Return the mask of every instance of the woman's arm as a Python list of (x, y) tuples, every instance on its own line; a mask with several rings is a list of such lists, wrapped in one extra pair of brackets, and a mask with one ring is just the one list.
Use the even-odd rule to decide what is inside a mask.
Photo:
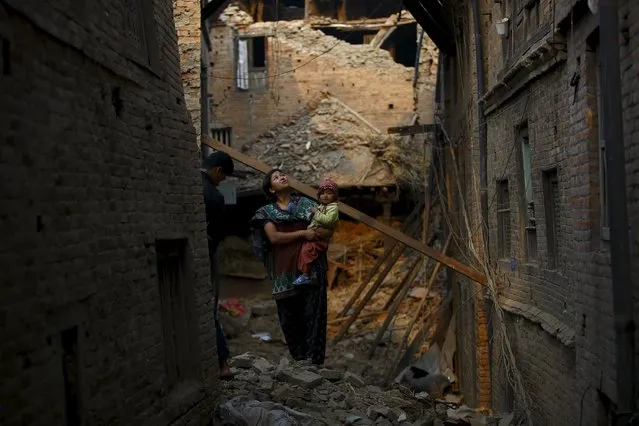
[(277, 245), (290, 243), (299, 239), (302, 238), (309, 240), (313, 240), (317, 237), (316, 233), (312, 230), (304, 230), (289, 232), (279, 232), (273, 223), (269, 222), (264, 225), (264, 230), (269, 241), (273, 244)]

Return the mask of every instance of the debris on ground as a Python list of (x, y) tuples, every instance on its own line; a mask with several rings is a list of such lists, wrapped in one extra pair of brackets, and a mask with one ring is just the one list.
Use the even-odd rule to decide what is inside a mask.
[(219, 407), (218, 418), (225, 425), (245, 424), (258, 426), (325, 425), (351, 424), (356, 425), (432, 425), (436, 424), (483, 425), (493, 424), (503, 426), (512, 425), (513, 416), (490, 416), (491, 424), (486, 416), (465, 406), (422, 394), (415, 394), (407, 388), (399, 386), (386, 390), (367, 384), (363, 378), (353, 373), (342, 374), (330, 365), (319, 367), (306, 362), (295, 362), (284, 356), (276, 362), (252, 353), (246, 353), (233, 357), (231, 363), (235, 380), (223, 383), (223, 399)]
[[(328, 344), (325, 364), (321, 366), (291, 360), (279, 324), (274, 300), (246, 299), (228, 304), (239, 312), (238, 304), (245, 308), (243, 317), (227, 317), (236, 321), (242, 318), (242, 324), (228, 341), (233, 358), (231, 364), (235, 379), (221, 384), (223, 398), (219, 407), (218, 418), (223, 424), (272, 425), (337, 425), (341, 424), (364, 425), (485, 425), (506, 426), (515, 424), (512, 416), (487, 416), (463, 405), (463, 397), (451, 391), (457, 379), (451, 367), (454, 350), (454, 327), (448, 327), (449, 332), (441, 347), (434, 343), (417, 348), (410, 362), (396, 379), (392, 366), (397, 366), (397, 349), (415, 311), (426, 297), (428, 302), (420, 319), (421, 323), (438, 308), (445, 295), (445, 272), (441, 272), (430, 288), (426, 286), (430, 269), (423, 267), (393, 318), (393, 322), (377, 346), (373, 357), (369, 352), (385, 316), (384, 309), (401, 280), (415, 262), (417, 254), (407, 253), (399, 258), (347, 334), (336, 345), (330, 342), (344, 319), (338, 316), (347, 301), (383, 254), (384, 239), (380, 234), (361, 225), (343, 221), (334, 236), (334, 243), (342, 248), (343, 256), (339, 261), (347, 266), (328, 295)], [(395, 220), (393, 226), (397, 228), (402, 225)]]

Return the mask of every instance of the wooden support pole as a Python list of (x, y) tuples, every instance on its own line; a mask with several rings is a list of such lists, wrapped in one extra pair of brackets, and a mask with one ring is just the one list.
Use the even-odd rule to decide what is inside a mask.
[[(434, 267), (427, 285), (426, 290), (417, 310), (414, 313), (404, 335), (401, 340), (397, 351), (398, 355), (405, 348), (413, 328), (426, 304), (430, 290), (434, 284), (442, 264), (438, 262)], [(453, 237), (449, 236), (442, 250), (442, 253), (446, 253)], [(390, 374), (393, 374), (396, 369), (396, 364), (391, 367)], [(393, 358), (397, 360), (397, 357)]]
[[(388, 202), (383, 204), (383, 218), (385, 223), (390, 226), (392, 219), (392, 204)], [(390, 251), (394, 245), (390, 243), (394, 240), (386, 235), (384, 241), (384, 251), (385, 253)]]
[[(386, 304), (384, 308), (384, 310), (388, 310), (393, 301), (401, 289), (401, 286), (397, 286), (389, 299)], [(425, 271), (428, 268), (429, 264), (428, 264), (430, 259), (426, 258), (428, 260), (424, 263), (423, 267)], [(433, 237), (432, 239), (433, 241), (437, 238)]]
[[(363, 298), (357, 306), (355, 310), (346, 323), (342, 327), (333, 341), (334, 344), (340, 341), (344, 336), (357, 317), (361, 312), (381, 285), (384, 279), (400, 257), (407, 250), (407, 246), (403, 246), (393, 254), (393, 255)], [(416, 230), (412, 229), (411, 235), (413, 235)]]
[[(358, 317), (358, 320), (362, 320), (386, 314), (388, 312), (384, 311), (377, 311), (379, 312), (374, 312), (365, 314)], [(340, 318), (336, 318), (327, 322), (328, 325), (333, 325), (342, 323), (348, 319), (348, 317), (344, 317)]]
[[(376, 220), (365, 214), (343, 203), (340, 206), (340, 212), (379, 231), (401, 243), (414, 249), (476, 282), (485, 285), (487, 281), (486, 276), (453, 258), (449, 257), (426, 245), (422, 242), (404, 234), (397, 230)], [(220, 152), (225, 152), (238, 161), (252, 168), (261, 172), (266, 173), (272, 168), (268, 165), (208, 137), (203, 135), (202, 138), (202, 143)], [(289, 178), (289, 183), (293, 189), (310, 198), (316, 199), (316, 190), (310, 186)]]
[[(393, 249), (397, 248), (397, 242), (393, 240), (393, 247), (389, 250), (384, 252), (384, 253), (377, 261), (365, 279), (356, 290), (344, 306), (338, 315), (338, 317), (345, 316), (359, 297), (369, 283), (373, 278), (383, 264), (388, 260)], [(422, 206), (421, 201), (413, 210), (406, 219), (403, 224), (401, 229), (402, 233), (406, 233), (417, 217)]]
[(370, 349), (368, 355), (369, 360), (373, 358), (377, 347), (381, 341), (387, 329), (406, 296), (419, 271), (419, 266), (421, 263), (421, 259), (417, 258), (413, 263), (401, 283), (396, 287), (401, 290), (392, 296), (388, 303), (392, 303), (394, 305), (388, 310), (388, 314), (382, 325), (379, 329)]
[[(418, 352), (426, 339), (428, 331), (429, 331), (434, 323), (438, 323), (438, 319), (443, 318), (446, 314), (446, 307), (450, 307), (450, 302), (452, 298), (450, 292), (441, 305), (436, 313), (436, 315), (430, 312), (424, 320), (419, 330), (409, 344), (397, 363), (395, 363), (394, 370), (390, 370), (389, 378), (393, 378), (395, 376), (408, 364), (412, 361), (414, 354)], [(438, 342), (433, 339), (431, 341), (436, 344)], [(439, 347), (442, 348), (442, 343), (438, 343)], [(444, 333), (444, 336), (448, 328), (447, 326)], [(449, 322), (445, 323), (448, 325)]]

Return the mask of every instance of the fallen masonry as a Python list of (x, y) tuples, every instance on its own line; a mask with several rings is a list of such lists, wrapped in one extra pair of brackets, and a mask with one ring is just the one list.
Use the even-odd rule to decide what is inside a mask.
[(223, 400), (216, 415), (215, 425), (232, 425), (245, 424), (266, 426), (323, 425), (405, 425), (434, 426), (457, 425), (485, 425), (506, 426), (515, 425), (512, 415), (486, 416), (462, 405), (434, 398), (425, 392), (415, 393), (401, 386), (385, 391), (376, 386), (368, 385), (362, 377), (350, 372), (343, 373), (328, 366), (317, 367), (307, 362), (295, 362), (284, 356), (276, 366), (270, 361), (257, 355), (246, 353), (232, 358), (232, 370), (236, 375), (234, 380), (224, 384)]

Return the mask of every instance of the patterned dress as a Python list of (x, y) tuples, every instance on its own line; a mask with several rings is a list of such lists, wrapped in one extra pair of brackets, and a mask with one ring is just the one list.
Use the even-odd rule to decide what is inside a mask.
[(293, 232), (306, 229), (310, 222), (312, 211), (317, 205), (311, 200), (305, 197), (293, 196), (287, 209), (282, 209), (274, 202), (259, 209), (251, 221), (254, 247), (257, 255), (265, 264), (269, 278), (273, 284), (273, 295), (277, 304), (279, 320), (291, 355), (295, 360), (310, 360), (316, 364), (323, 364), (325, 356), (327, 307), (327, 255), (323, 252), (311, 267), (311, 273), (317, 278), (316, 284), (296, 287), (293, 283), (300, 274), (297, 263), (303, 240), (298, 240), (285, 244), (274, 245), (270, 243), (264, 231), (264, 226), (268, 223), (273, 223), (279, 232)]

